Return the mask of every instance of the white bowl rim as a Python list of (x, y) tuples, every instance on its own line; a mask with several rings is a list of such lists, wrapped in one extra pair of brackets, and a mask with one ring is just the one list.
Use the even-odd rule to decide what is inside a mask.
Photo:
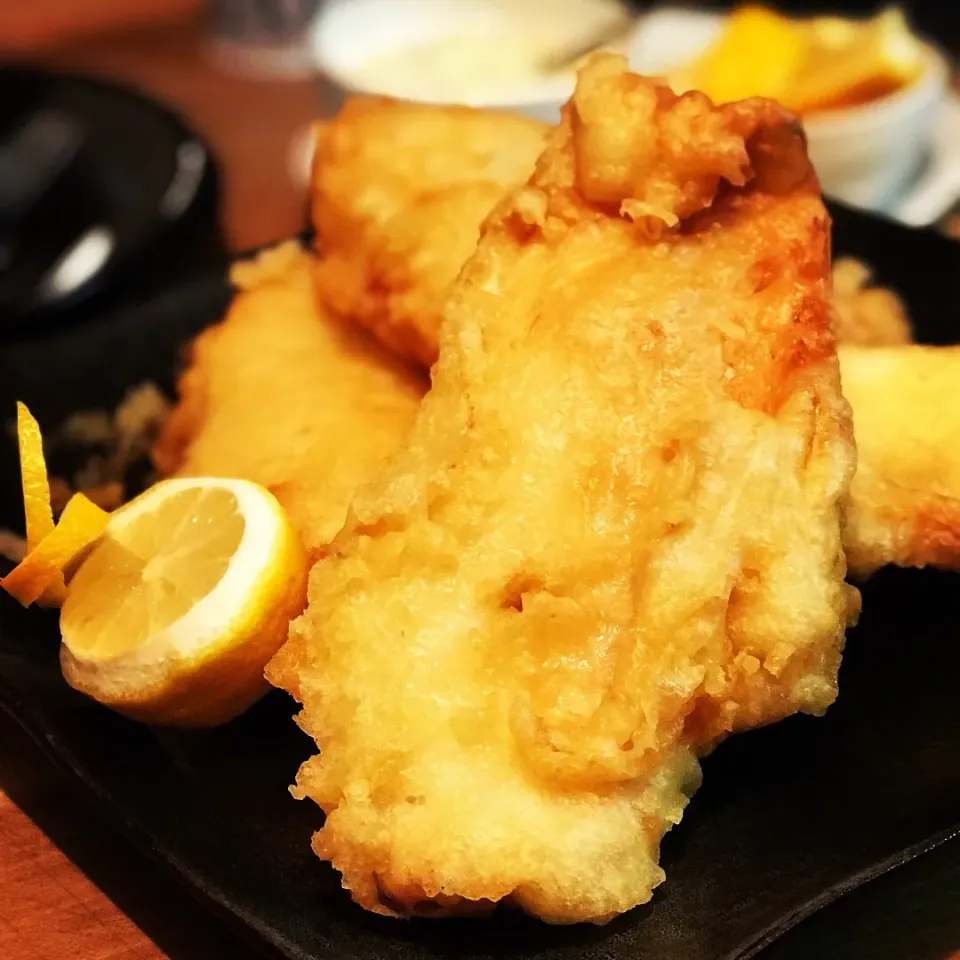
[[(911, 112), (928, 99), (941, 97), (948, 84), (950, 69), (946, 55), (930, 42), (921, 39), (925, 67), (920, 76), (908, 85), (885, 96), (859, 105), (809, 113), (801, 118), (808, 137), (825, 137), (864, 134), (891, 122), (892, 116)], [(492, 87), (489, 93), (470, 99), (470, 105), (484, 109), (521, 109), (563, 104), (571, 95), (575, 78), (575, 70), (567, 74), (534, 80), (522, 85), (499, 89)], [(403, 99), (411, 99), (378, 86), (358, 81), (349, 69), (336, 66), (315, 57), (314, 64), (317, 71), (347, 93)], [(454, 105), (462, 102), (440, 95), (415, 98), (417, 102)], [(639, 17), (635, 29), (639, 29), (643, 20)], [(322, 16), (317, 25), (322, 28)]]
[[(559, 106), (568, 100), (573, 91), (577, 72), (572, 69), (558, 75), (532, 79), (525, 83), (503, 87), (492, 86), (469, 100), (469, 105), (480, 108), (494, 109), (498, 108), (513, 109), (551, 105)], [(390, 97), (397, 99), (411, 99), (381, 86), (365, 83), (357, 78), (350, 68), (333, 63), (318, 54), (319, 43), (314, 42), (312, 46), (314, 53), (314, 65), (319, 74), (332, 81), (346, 93)], [(435, 95), (416, 97), (417, 102), (437, 104), (458, 104), (464, 101), (453, 100), (439, 92)], [(322, 12), (314, 28), (317, 32), (323, 29), (324, 16)], [(402, 49), (403, 44), (398, 44), (396, 49)], [(383, 1), (389, 7), (388, 0)]]
[(880, 126), (887, 126), (895, 115), (910, 113), (929, 99), (940, 99), (948, 86), (950, 70), (947, 58), (937, 47), (926, 41), (922, 41), (924, 66), (920, 76), (907, 85), (885, 96), (865, 103), (833, 110), (815, 111), (801, 117), (808, 136), (864, 134)]

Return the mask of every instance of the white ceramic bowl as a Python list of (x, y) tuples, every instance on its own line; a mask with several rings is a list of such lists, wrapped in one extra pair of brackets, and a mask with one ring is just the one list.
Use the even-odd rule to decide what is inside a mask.
[[(804, 119), (809, 151), (825, 193), (854, 205), (880, 211), (892, 211), (902, 193), (923, 162), (945, 99), (949, 76), (948, 62), (934, 47), (924, 45), (925, 68), (918, 81), (890, 96), (859, 106), (812, 114)], [(631, 67), (641, 73), (662, 74), (693, 59), (711, 43), (722, 27), (722, 15), (679, 10), (663, 10), (644, 18), (634, 38), (630, 56)]]
[(947, 90), (949, 71), (944, 57), (932, 47), (925, 47), (925, 70), (916, 82), (888, 97), (856, 107), (810, 116), (805, 122), (810, 154), (826, 193), (857, 206), (882, 211), (893, 210), (906, 187), (923, 164)]
[[(874, 210), (891, 210), (924, 159), (946, 94), (949, 71), (945, 58), (930, 45), (925, 47), (926, 68), (918, 81), (890, 96), (865, 105), (808, 116), (804, 121), (810, 153), (826, 193), (849, 203)], [(327, 86), (328, 105), (332, 110), (349, 93), (397, 95), (397, 90), (362, 79), (357, 68), (365, 60), (453, 34), (498, 37), (516, 26), (519, 0), (328, 0), (316, 22), (312, 44), (315, 63)], [(666, 8), (641, 18), (629, 44), (630, 67), (642, 73), (661, 74), (698, 56), (722, 28), (722, 15)], [(459, 101), (477, 106), (511, 108), (547, 122), (557, 122), (560, 106), (573, 91), (573, 73), (477, 94)], [(551, 17), (534, 21), (541, 32), (557, 21), (557, 5), (565, 4), (568, 11), (596, 9), (590, 0), (551, 0)], [(454, 102), (449, 92), (439, 87), (425, 90), (417, 99), (440, 103)]]
[[(362, 62), (413, 45), (419, 45), (451, 35), (487, 36), (493, 40), (510, 34), (526, 16), (531, 29), (543, 37), (553, 32), (561, 50), (571, 38), (570, 25), (578, 14), (586, 18), (584, 31), (592, 29), (587, 21), (592, 17), (616, 15), (617, 4), (612, 0), (551, 0), (549, 17), (543, 17), (543, 4), (512, 0), (327, 0), (315, 24), (312, 46), (315, 63), (334, 100), (353, 93), (399, 95), (399, 91), (388, 84), (374, 85), (357, 70)], [(571, 72), (504, 88), (491, 87), (456, 102), (477, 106), (513, 109), (552, 124), (559, 120), (559, 109), (572, 93), (576, 75)], [(437, 103), (452, 103), (450, 92), (439, 86), (424, 91), (417, 99)], [(563, 7), (569, 20), (557, 15)], [(583, 39), (580, 29), (571, 35)]]

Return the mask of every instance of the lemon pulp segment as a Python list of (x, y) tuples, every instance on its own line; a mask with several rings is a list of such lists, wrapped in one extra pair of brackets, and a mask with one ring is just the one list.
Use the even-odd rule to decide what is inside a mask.
[(183, 616), (216, 586), (223, 576), (244, 534), (245, 522), (233, 492), (222, 487), (197, 487), (179, 491), (162, 500), (155, 509), (132, 518), (129, 523), (112, 525), (80, 567), (73, 580), (61, 616), (76, 628), (71, 631), (74, 653), (105, 659), (135, 650), (144, 639), (168, 627)]

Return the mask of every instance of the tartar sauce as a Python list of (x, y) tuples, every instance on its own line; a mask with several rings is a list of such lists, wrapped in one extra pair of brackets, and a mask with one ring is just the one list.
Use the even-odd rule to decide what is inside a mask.
[(552, 51), (552, 44), (532, 33), (513, 34), (449, 35), (430, 41), (411, 45), (366, 59), (352, 68), (351, 76), (365, 88), (409, 99), (439, 99), (471, 103), (486, 102), (499, 91), (506, 91), (547, 76), (540, 65)]

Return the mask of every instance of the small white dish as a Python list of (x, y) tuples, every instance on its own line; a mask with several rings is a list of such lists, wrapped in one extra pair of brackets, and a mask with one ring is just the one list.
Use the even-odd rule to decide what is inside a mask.
[(925, 66), (920, 78), (908, 87), (890, 96), (864, 105), (812, 116), (805, 120), (810, 154), (826, 192), (855, 206), (885, 212), (894, 211), (906, 188), (922, 166), (932, 143), (948, 86), (949, 73), (946, 61), (938, 51), (928, 45), (924, 52)]
[(565, 49), (622, 16), (622, 6), (615, 0), (551, 0), (546, 16), (544, 3), (533, 0), (327, 0), (314, 26), (312, 45), (314, 61), (322, 79), (342, 97), (354, 93), (377, 94), (436, 103), (454, 103), (516, 110), (549, 123), (558, 122), (560, 106), (570, 97), (576, 80), (573, 69), (552, 76), (521, 78), (510, 84), (476, 82), (459, 91), (448, 84), (430, 82), (428, 77), (375, 78), (367, 66), (374, 60), (408, 48), (421, 48), (445, 37), (457, 38), (470, 37), (509, 57), (511, 51), (502, 47), (516, 41), (519, 33), (533, 37), (545, 48)]
[(960, 96), (949, 92), (940, 110), (930, 154), (929, 166), (899, 201), (892, 212), (894, 217), (909, 226), (924, 226), (936, 222), (949, 212), (960, 197)]
[[(928, 43), (924, 45), (925, 69), (917, 81), (891, 95), (866, 104), (807, 116), (804, 120), (809, 152), (826, 193), (847, 203), (870, 210), (895, 214), (906, 190), (927, 156), (943, 113), (950, 71), (945, 57)], [(641, 73), (663, 74), (694, 59), (708, 47), (722, 29), (723, 15), (668, 8), (650, 14), (640, 22), (630, 53), (631, 67)], [(922, 212), (933, 220), (943, 210), (935, 210), (936, 203), (927, 203)], [(960, 154), (953, 161), (960, 166)], [(935, 190), (929, 197), (941, 195)]]

